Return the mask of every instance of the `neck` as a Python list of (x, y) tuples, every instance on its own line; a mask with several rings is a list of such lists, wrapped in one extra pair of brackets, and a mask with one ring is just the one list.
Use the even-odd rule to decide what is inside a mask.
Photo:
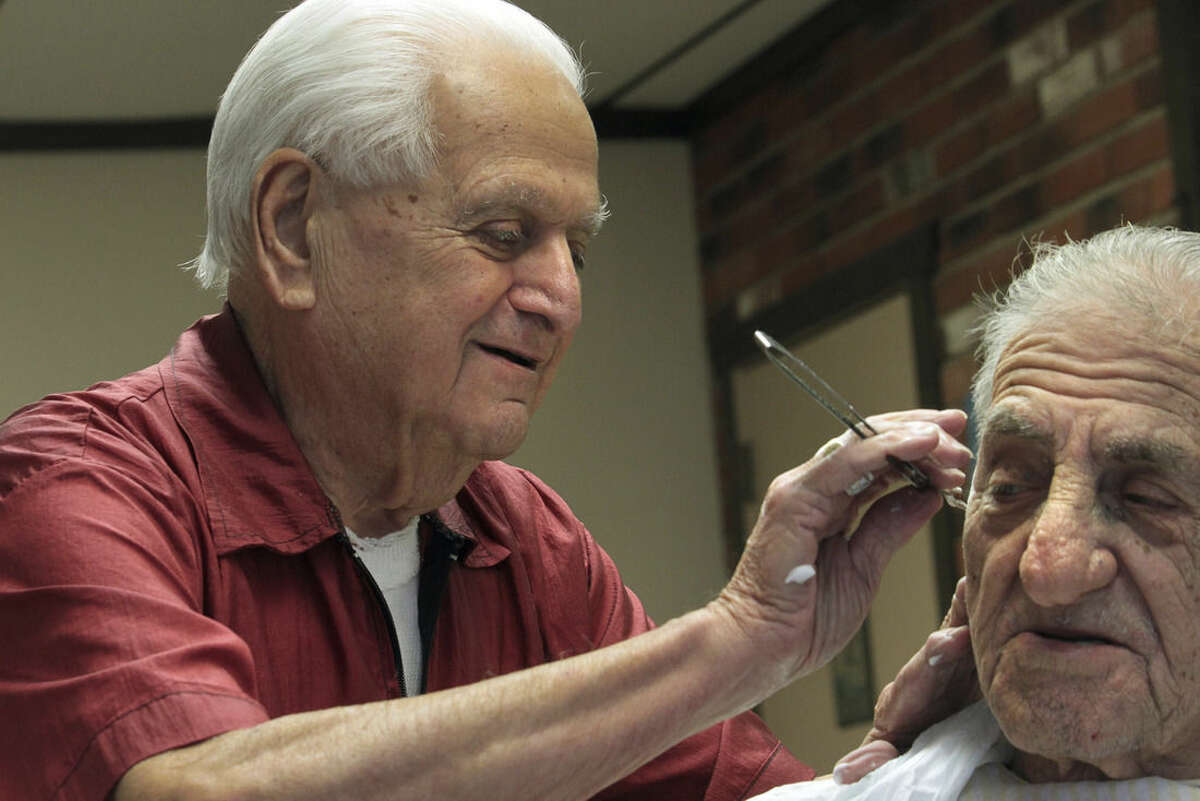
[(464, 464), (459, 460), (420, 457), (415, 448), (399, 442), (383, 443), (377, 432), (389, 426), (372, 426), (367, 421), (342, 419), (345, 386), (321, 367), (322, 359), (304, 347), (298, 327), (269, 317), (274, 310), (258, 308), (252, 299), (236, 293), (231, 281), (230, 302), (268, 392), (323, 491), (352, 530), (364, 537), (381, 536), (402, 527), (405, 521), (445, 504), (458, 492), (478, 463)]

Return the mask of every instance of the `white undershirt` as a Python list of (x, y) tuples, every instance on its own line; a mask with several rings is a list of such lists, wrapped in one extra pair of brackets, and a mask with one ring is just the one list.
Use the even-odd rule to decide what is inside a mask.
[(419, 628), (419, 607), (418, 598), (420, 559), (417, 531), (418, 518), (414, 517), (404, 528), (378, 538), (361, 538), (347, 528), (347, 534), (352, 547), (371, 575), (383, 596), (392, 618), (401, 655), (407, 695), (414, 696), (421, 692), (423, 658)]

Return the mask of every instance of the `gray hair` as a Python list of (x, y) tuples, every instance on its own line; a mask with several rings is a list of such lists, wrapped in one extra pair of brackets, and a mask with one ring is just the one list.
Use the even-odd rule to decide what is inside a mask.
[(429, 95), (432, 79), (469, 46), (492, 42), (511, 46), (560, 70), (583, 97), (585, 75), (571, 47), (539, 20), (505, 0), (307, 0), (276, 20), (244, 58), (220, 101), (209, 146), (207, 166), (207, 234), (203, 250), (192, 266), (202, 287), (226, 291), (230, 271), (250, 264), (252, 250), (250, 194), (255, 174), (266, 156), (280, 147), (293, 147), (311, 156), (338, 181), (362, 188), (429, 177), (436, 165), (438, 136), (434, 129)]
[(1064, 244), (1032, 243), (1033, 263), (1004, 290), (985, 300), (986, 313), (974, 333), (980, 338), (976, 354), (980, 365), (971, 390), (975, 419), (984, 420), (992, 400), (994, 377), (1001, 354), (1015, 338), (1044, 324), (1104, 310), (1115, 320), (1134, 319), (1151, 335), (1176, 344), (1188, 344), (1195, 332), (1200, 294), (1200, 233), (1168, 228), (1141, 227), (1129, 224), (1104, 232), (1086, 240)]

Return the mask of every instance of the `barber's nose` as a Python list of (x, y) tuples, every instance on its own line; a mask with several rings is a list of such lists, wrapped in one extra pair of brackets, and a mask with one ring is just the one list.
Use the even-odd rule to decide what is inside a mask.
[(571, 332), (578, 326), (581, 316), (581, 295), (579, 277), (570, 244), (565, 237), (547, 237), (545, 240), (528, 249), (517, 258), (514, 270), (514, 282), (508, 293), (510, 304), (519, 311), (541, 317), (552, 330)]
[(1019, 564), (1019, 575), (1026, 592), (1033, 601), (1043, 606), (1059, 606), (1072, 604), (1090, 592), (1107, 586), (1115, 577), (1117, 570), (1116, 558), (1105, 542), (1104, 534), (1108, 524), (1102, 510), (1096, 505), (1094, 492), (1052, 491), (1043, 504), (1027, 542)]

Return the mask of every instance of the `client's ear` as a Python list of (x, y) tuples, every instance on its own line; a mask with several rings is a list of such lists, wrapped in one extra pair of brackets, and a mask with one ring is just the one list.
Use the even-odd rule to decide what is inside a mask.
[(272, 152), (261, 164), (255, 176), (251, 196), (252, 222), (255, 245), (256, 272), (268, 297), (283, 308), (291, 311), (311, 309), (316, 301), (316, 287), (307, 229), (316, 205), (317, 195), (326, 181), (323, 169), (307, 155), (293, 148), (283, 148)]

